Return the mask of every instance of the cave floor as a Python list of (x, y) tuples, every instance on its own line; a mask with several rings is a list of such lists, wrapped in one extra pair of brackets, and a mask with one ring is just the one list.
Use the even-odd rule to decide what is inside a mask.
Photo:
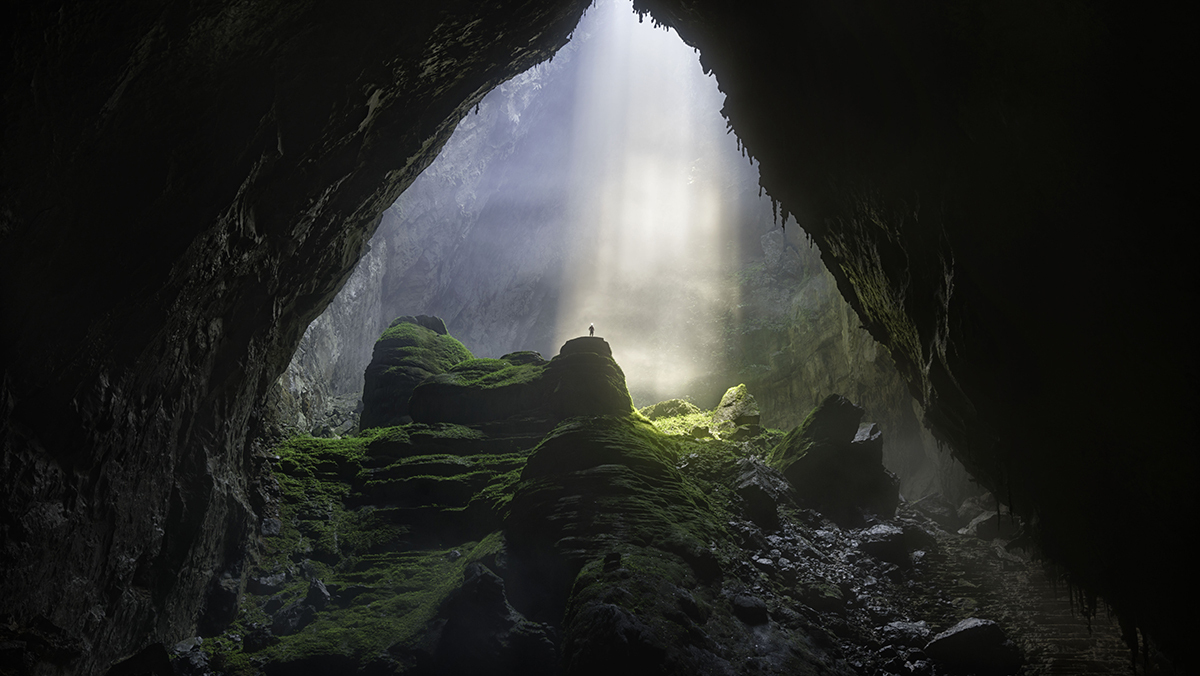
[(1130, 651), (1123, 641), (1117, 621), (1102, 608), (1089, 621), (1072, 601), (1068, 589), (1062, 584), (1053, 584), (1041, 562), (1032, 560), (1020, 550), (1006, 550), (1002, 539), (989, 540), (940, 530), (936, 530), (937, 546), (932, 548), (921, 563), (914, 580), (928, 589), (931, 602), (928, 619), (951, 623), (955, 617), (975, 616), (994, 620), (1006, 628), (1008, 635), (1020, 648), (1028, 663), (1018, 672), (1024, 676), (1127, 675), (1132, 673)]

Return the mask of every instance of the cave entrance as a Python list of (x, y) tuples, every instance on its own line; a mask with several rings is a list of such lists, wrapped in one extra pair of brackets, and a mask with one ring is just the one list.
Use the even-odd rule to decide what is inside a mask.
[(437, 158), (387, 212), (358, 271), (334, 306), (365, 305), (340, 314), (367, 320), (346, 322), (343, 331), (363, 327), (348, 355), (357, 360), (338, 388), (357, 392), (373, 341), (394, 316), (422, 314), (439, 316), (476, 356), (495, 357), (518, 350), (537, 350), (549, 359), (566, 340), (585, 334), (590, 324), (610, 343), (638, 406), (687, 395), (709, 408), (748, 366), (764, 371), (779, 348), (762, 328), (786, 326), (796, 315), (793, 278), (783, 283), (777, 272), (786, 271), (794, 278), (824, 273), (817, 254), (797, 227), (779, 228), (768, 199), (759, 193), (757, 166), (746, 158), (720, 112), (725, 98), (694, 52), (673, 33), (641, 21), (627, 0), (600, 1), (584, 15), (570, 42), (554, 57), (493, 90), (460, 124)]
[[(385, 213), (369, 250), (337, 299), (310, 328), (284, 380), (286, 388), (322, 400), (301, 407), (318, 412), (339, 396), (343, 412), (357, 403), (374, 342), (394, 317), (425, 314), (439, 317), (476, 357), (498, 357), (518, 350), (536, 350), (549, 359), (565, 341), (586, 334), (590, 324), (609, 342), (639, 408), (669, 398), (689, 398), (703, 409), (713, 409), (726, 389), (744, 382), (758, 401), (765, 427), (788, 429), (798, 424), (826, 395), (840, 393), (866, 408), (868, 419), (884, 427), (886, 464), (904, 478), (906, 496), (932, 491), (941, 459), (891, 361), (860, 325), (804, 234), (794, 221), (781, 228), (769, 198), (760, 193), (757, 164), (747, 158), (721, 113), (725, 98), (691, 49), (677, 35), (639, 20), (627, 0), (605, 0), (590, 8), (558, 55), (494, 89), (459, 124), (437, 158)], [(334, 433), (351, 423), (347, 418), (328, 425)], [(320, 421), (310, 419), (307, 426), (317, 434)]]

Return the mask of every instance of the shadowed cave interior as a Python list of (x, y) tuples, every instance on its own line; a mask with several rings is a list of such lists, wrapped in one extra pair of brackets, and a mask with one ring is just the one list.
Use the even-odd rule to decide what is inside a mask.
[(8, 11), (12, 49), (4, 80), (3, 336), (0, 673), (609, 673), (620, 668), (665, 673), (1189, 673), (1193, 621), (1184, 518), (1194, 513), (1196, 357), (1176, 315), (1194, 304), (1186, 175), (1173, 169), (1192, 143), (1177, 99), (1182, 31), (1098, 2), (1059, 5), (673, 2), (539, 3), (318, 7), (212, 2), (166, 8), (37, 5)]

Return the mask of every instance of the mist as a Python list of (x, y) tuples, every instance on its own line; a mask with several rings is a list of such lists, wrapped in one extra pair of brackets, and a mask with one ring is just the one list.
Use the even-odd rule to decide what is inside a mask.
[(742, 154), (720, 113), (724, 98), (714, 78), (705, 74), (696, 53), (671, 32), (639, 20), (628, 1), (602, 0), (589, 10), (559, 55), (494, 90), (462, 121), (440, 156), (388, 212), (373, 247), (393, 252), (384, 291), (383, 321), (397, 314), (434, 314), (445, 319), (451, 332), (478, 356), (494, 357), (529, 348), (551, 358), (564, 341), (585, 334), (590, 323), (610, 343), (638, 405), (670, 397), (701, 396), (698, 383), (725, 369), (724, 334), (741, 301), (733, 275), (748, 255), (762, 255), (759, 240), (765, 230), (780, 230), (771, 220), (769, 200), (758, 195), (757, 170)]

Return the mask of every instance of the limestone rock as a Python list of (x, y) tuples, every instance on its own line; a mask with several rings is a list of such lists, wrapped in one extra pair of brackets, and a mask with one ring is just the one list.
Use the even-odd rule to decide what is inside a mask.
[(711, 427), (724, 438), (732, 438), (736, 436), (739, 440), (755, 436), (760, 430), (760, 415), (757, 403), (744, 384), (740, 384), (726, 391), (714, 413)]
[(441, 318), (423, 316), (405, 316), (395, 319), (375, 344), (372, 360), (364, 375), (363, 406), (360, 425), (362, 429), (390, 426), (407, 422), (409, 414), (409, 399), (417, 385), (430, 376), (445, 372), (457, 364), (472, 357), (469, 351), (458, 341), (449, 335)]
[(743, 459), (738, 462), (738, 474), (734, 484), (738, 495), (744, 501), (746, 517), (768, 532), (774, 530), (779, 526), (778, 508), (781, 503), (791, 503), (792, 488), (778, 472), (755, 459)]
[(871, 425), (859, 430), (859, 423), (863, 415), (863, 410), (841, 395), (829, 395), (808, 417), (804, 423), (789, 433), (770, 455), (768, 463), (781, 472), (796, 489), (798, 497), (811, 502), (835, 519), (854, 520), (857, 510), (862, 509), (887, 517), (893, 516), (899, 500), (898, 480), (882, 466), (882, 435), (877, 426)]
[(1023, 661), (1019, 650), (994, 621), (977, 618), (969, 618), (940, 633), (925, 647), (925, 653), (931, 658), (955, 673), (973, 673), (999, 676), (1016, 673)]

